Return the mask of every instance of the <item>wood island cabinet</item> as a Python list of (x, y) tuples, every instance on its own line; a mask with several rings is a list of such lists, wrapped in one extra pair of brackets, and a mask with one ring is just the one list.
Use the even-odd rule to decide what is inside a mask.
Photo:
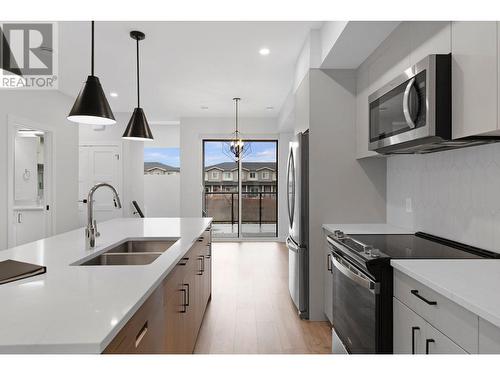
[(208, 302), (211, 297), (211, 274), (212, 270), (211, 243), (211, 230), (209, 227), (197, 240), (160, 285), (132, 317), (106, 348), (103, 353), (108, 354), (155, 354), (159, 353), (176, 354), (185, 354), (193, 352), (198, 334)]

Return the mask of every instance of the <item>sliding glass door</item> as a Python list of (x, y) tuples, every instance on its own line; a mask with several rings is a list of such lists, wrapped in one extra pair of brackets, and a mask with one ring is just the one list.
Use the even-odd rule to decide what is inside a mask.
[(241, 162), (237, 162), (223, 153), (224, 140), (204, 140), (203, 145), (203, 179), (204, 183), (203, 206), (206, 215), (214, 218), (213, 225), (213, 236), (220, 238), (238, 238), (277, 237), (278, 229), (277, 201), (278, 195), (278, 176), (277, 161), (278, 145), (277, 141), (251, 140), (245, 140), (246, 144), (251, 143), (251, 152), (245, 156)]

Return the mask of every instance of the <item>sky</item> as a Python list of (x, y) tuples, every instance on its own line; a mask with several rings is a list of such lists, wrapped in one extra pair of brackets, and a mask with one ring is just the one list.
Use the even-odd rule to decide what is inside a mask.
[[(144, 147), (144, 162), (158, 162), (175, 167), (180, 167), (180, 148), (148, 148)], [(259, 162), (276, 162), (276, 142), (266, 142), (251, 142), (251, 153), (246, 156), (243, 161)], [(217, 141), (209, 141), (205, 143), (205, 166), (208, 166), (224, 162), (232, 162), (234, 160), (224, 154), (222, 150), (223, 142)]]
[(144, 147), (144, 162), (158, 162), (175, 167), (180, 167), (180, 148), (148, 148)]
[[(276, 142), (263, 142), (251, 142), (251, 153), (244, 157), (243, 161), (252, 162), (276, 162)], [(234, 160), (224, 154), (222, 150), (223, 142), (217, 141), (207, 141), (205, 144), (205, 166), (208, 166), (225, 162), (233, 162)]]

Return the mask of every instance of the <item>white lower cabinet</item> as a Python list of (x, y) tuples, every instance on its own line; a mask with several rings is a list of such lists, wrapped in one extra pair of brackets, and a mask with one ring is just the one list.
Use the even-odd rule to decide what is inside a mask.
[(500, 354), (500, 328), (496, 326), (481, 318), (479, 318), (479, 354)]
[(420, 316), (396, 298), (393, 298), (393, 315), (394, 327), (393, 342), (394, 354), (469, 354), (459, 346)]

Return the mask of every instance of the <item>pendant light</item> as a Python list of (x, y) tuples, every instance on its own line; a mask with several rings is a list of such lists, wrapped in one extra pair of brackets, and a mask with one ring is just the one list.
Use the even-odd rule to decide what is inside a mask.
[(137, 74), (137, 106), (134, 111), (125, 131), (122, 137), (123, 139), (145, 141), (153, 141), (153, 136), (149, 126), (144, 112), (140, 105), (140, 87), (139, 64), (139, 41), (145, 39), (145, 34), (139, 31), (130, 31), (130, 37), (136, 40)]
[(94, 21), (91, 21), (91, 75), (89, 75), (76, 100), (67, 118), (69, 120), (76, 123), (99, 125), (109, 125), (117, 123), (104, 93), (98, 77), (94, 76)]
[(237, 161), (241, 159), (245, 156), (251, 153), (251, 143), (245, 143), (242, 139), (239, 132), (238, 123), (238, 108), (239, 102), (242, 98), (232, 98), (235, 103), (235, 132), (232, 133), (230, 140), (223, 143), (223, 153), (229, 157)]

